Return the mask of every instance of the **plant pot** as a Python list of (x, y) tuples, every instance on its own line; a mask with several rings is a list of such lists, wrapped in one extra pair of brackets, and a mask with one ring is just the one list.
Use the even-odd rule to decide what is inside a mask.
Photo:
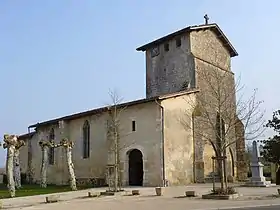
[(155, 188), (156, 194), (157, 196), (161, 196), (163, 192), (162, 193), (163, 189), (161, 187), (157, 187)]
[(140, 195), (140, 194), (139, 190), (132, 190), (132, 195)]

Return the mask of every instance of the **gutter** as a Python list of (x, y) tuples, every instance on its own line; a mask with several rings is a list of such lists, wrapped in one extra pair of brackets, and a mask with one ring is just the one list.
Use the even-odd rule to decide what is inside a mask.
[(161, 149), (162, 161), (162, 186), (165, 187), (166, 187), (167, 182), (166, 184), (165, 169), (165, 158), (164, 151), (165, 149), (164, 144), (165, 146), (164, 141), (164, 108), (157, 100), (156, 98), (155, 100), (155, 104), (156, 102), (159, 106), (161, 110), (161, 145), (162, 151)]

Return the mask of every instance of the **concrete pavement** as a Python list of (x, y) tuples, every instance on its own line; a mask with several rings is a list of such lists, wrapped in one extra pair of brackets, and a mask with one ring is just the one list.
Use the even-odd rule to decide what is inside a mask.
[[(178, 187), (166, 187), (163, 196), (155, 196), (155, 192), (154, 188), (142, 187), (144, 188), (136, 188), (140, 190), (141, 196), (126, 196), (120, 195), (96, 198), (81, 198), (86, 196), (89, 190), (85, 190), (73, 192), (60, 193), (61, 202), (50, 204), (42, 204), (45, 200), (46, 195), (42, 195), (9, 199), (2, 199), (5, 208), (21, 208), (27, 210), (36, 209), (49, 210), (47, 209), (56, 210), (69, 210), (69, 208), (82, 208), (83, 210), (92, 209), (106, 210), (115, 209), (120, 209), (124, 210), (134, 208), (149, 210), (150, 209), (159, 209), (168, 210), (173, 209), (180, 210), (194, 209), (196, 210), (201, 209), (205, 210), (210, 209), (240, 207), (249, 207), (257, 205), (265, 205), (276, 204), (280, 205), (280, 198), (272, 197), (272, 194), (276, 195), (277, 191), (277, 187), (265, 188), (258, 188), (236, 187), (237, 191), (244, 196), (232, 201), (203, 200), (200, 198), (182, 198), (186, 190), (194, 190), (199, 194), (205, 194), (211, 190), (211, 184), (195, 184), (191, 185)], [(95, 188), (90, 191), (103, 191), (107, 188)], [(125, 190), (131, 190), (135, 188), (125, 188)]]
[(236, 208), (232, 209), (234, 208), (228, 209), (229, 208), (225, 209), (218, 209), (221, 210), (278, 210), (280, 209), (280, 205), (273, 205), (269, 206), (255, 207), (241, 208), (237, 208), (239, 209)]

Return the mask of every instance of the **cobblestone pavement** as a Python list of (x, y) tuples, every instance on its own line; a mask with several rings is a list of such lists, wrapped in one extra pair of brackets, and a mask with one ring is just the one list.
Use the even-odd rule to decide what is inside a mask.
[(29, 210), (41, 209), (42, 210), (62, 210), (72, 208), (82, 208), (83, 210), (92, 209), (104, 210), (119, 209), (124, 210), (134, 208), (149, 210), (150, 209), (160, 209), (167, 210), (174, 209), (178, 210), (185, 209), (183, 210), (192, 209), (213, 209), (229, 207), (247, 207), (258, 205), (265, 205), (276, 204), (280, 205), (280, 198), (272, 197), (272, 194), (277, 195), (277, 187), (263, 188), (258, 188), (236, 187), (237, 191), (244, 196), (242, 196), (236, 200), (228, 201), (223, 200), (219, 201), (215, 200), (203, 200), (199, 197), (195, 198), (187, 198), (183, 197), (186, 190), (195, 190), (200, 195), (207, 193), (211, 190), (211, 184), (195, 184), (191, 185), (178, 187), (165, 187), (163, 196), (155, 196), (155, 192), (154, 188), (142, 187), (144, 188), (126, 188), (124, 190), (139, 189), (141, 194), (140, 196), (128, 196), (120, 195), (95, 198), (83, 198), (87, 195), (88, 191), (103, 191), (107, 188), (97, 188), (90, 190), (85, 190), (73, 192), (62, 193), (58, 193), (60, 196), (61, 202), (50, 204), (42, 204), (45, 200), (46, 195), (42, 195), (9, 199), (2, 199), (5, 208), (11, 208)]

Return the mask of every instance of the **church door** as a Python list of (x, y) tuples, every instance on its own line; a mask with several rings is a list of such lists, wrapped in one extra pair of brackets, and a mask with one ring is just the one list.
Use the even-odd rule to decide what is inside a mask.
[(280, 185), (280, 169), (278, 169), (276, 173), (276, 185)]
[(143, 159), (141, 151), (137, 150), (138, 149), (133, 149), (133, 150), (129, 152), (129, 185), (132, 186), (142, 186), (143, 184)]

